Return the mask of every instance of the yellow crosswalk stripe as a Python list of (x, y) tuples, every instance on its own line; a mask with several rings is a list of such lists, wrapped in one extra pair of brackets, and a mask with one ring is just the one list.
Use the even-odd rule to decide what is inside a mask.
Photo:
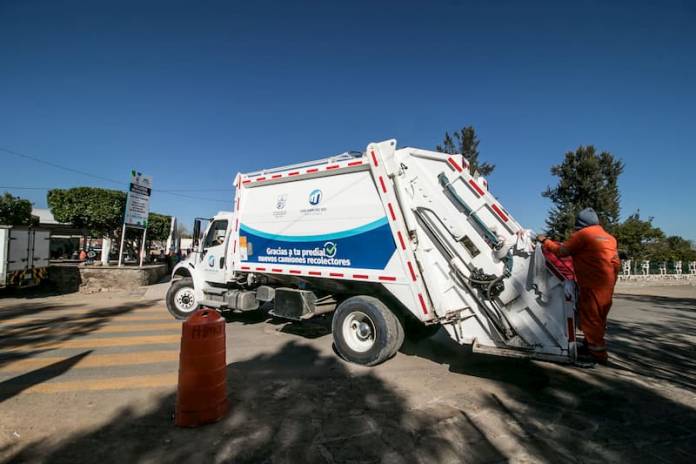
[(141, 375), (129, 377), (117, 377), (101, 379), (85, 379), (72, 381), (43, 383), (32, 386), (22, 391), (22, 394), (29, 393), (50, 393), (113, 390), (151, 388), (171, 387), (176, 385), (178, 380), (178, 372), (147, 375)]
[[(55, 315), (56, 319), (64, 317), (73, 321), (100, 319), (111, 321), (176, 321), (165, 309), (162, 313), (144, 314), (133, 315), (131, 312), (124, 315), (89, 315), (83, 314), (83, 317), (77, 317), (82, 313), (77, 313), (73, 315)], [(43, 321), (48, 322), (52, 322), (54, 318), (46, 317), (36, 317), (34, 318), (25, 318), (9, 319), (4, 321), (0, 321), (0, 327), (12, 325), (38, 323)]]
[[(156, 344), (171, 344), (180, 342), (180, 334), (174, 335), (158, 335), (105, 338), (84, 338), (74, 339), (57, 342), (33, 343), (31, 345), (32, 349), (58, 349), (81, 348), (94, 348), (107, 347), (130, 346)], [(19, 347), (5, 350), (11, 352), (22, 351), (25, 347)]]
[[(128, 333), (148, 331), (181, 331), (181, 323), (161, 322), (145, 324), (116, 324), (109, 321), (108, 325), (89, 331), (90, 334), (111, 333)], [(28, 337), (35, 336), (40, 336), (49, 334), (53, 336), (64, 334), (69, 334), (81, 330), (80, 325), (76, 323), (64, 326), (53, 326), (47, 325), (25, 333), (23, 328), (19, 327), (2, 332), (3, 336), (10, 337), (18, 337), (15, 339), (22, 340), (23, 335)]]
[[(164, 362), (178, 361), (179, 357), (179, 350), (161, 350), (159, 351), (149, 351), (128, 353), (100, 354), (99, 355), (91, 354), (79, 360), (71, 369), (82, 368), (91, 368), (148, 364), (154, 364)], [(70, 357), (50, 357), (32, 358), (19, 360), (7, 365), (0, 367), (0, 373), (22, 372), (39, 369), (65, 360)]]

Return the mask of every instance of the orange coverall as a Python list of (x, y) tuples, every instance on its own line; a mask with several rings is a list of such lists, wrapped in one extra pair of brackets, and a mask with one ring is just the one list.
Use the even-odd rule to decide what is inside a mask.
[(611, 308), (614, 289), (620, 267), (620, 262), (617, 251), (617, 240), (599, 225), (592, 225), (578, 230), (563, 244), (549, 240), (544, 241), (544, 248), (560, 257), (572, 256), (579, 290), (578, 310), (580, 314), (580, 327), (585, 336), (587, 346), (591, 355), (599, 361), (606, 361), (608, 357), (605, 339), (605, 331), (608, 312)]

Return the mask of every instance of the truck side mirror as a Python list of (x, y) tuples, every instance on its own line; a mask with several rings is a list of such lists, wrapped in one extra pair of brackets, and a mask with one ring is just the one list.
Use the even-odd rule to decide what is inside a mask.
[(197, 217), (194, 221), (192, 237), (192, 248), (194, 252), (200, 252), (201, 230), (201, 219)]

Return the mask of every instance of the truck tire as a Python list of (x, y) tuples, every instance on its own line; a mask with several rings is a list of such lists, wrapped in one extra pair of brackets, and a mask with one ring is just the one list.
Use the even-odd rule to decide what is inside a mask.
[(171, 315), (180, 320), (185, 320), (194, 312), (198, 309), (198, 305), (195, 299), (195, 295), (193, 282), (191, 278), (182, 278), (172, 282), (166, 294), (166, 300), (167, 308)]
[(338, 354), (346, 360), (360, 365), (373, 366), (379, 364), (390, 358), (397, 352), (404, 340), (404, 330), (398, 317), (376, 298), (368, 296), (354, 296), (342, 302), (337, 308), (333, 317), (332, 328), (334, 343)]

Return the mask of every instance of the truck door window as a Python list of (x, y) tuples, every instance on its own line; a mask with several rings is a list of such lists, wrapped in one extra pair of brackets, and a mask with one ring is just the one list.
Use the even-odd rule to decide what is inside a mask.
[(223, 244), (225, 239), (227, 230), (228, 222), (227, 220), (217, 220), (211, 225), (205, 240), (204, 244), (204, 248), (207, 248)]

